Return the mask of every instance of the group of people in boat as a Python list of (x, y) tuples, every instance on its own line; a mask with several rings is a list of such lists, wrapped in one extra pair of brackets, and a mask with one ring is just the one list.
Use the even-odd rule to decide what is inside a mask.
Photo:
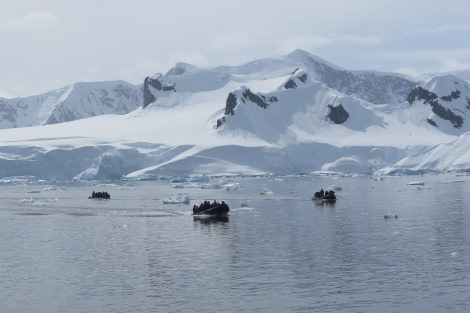
[(335, 192), (332, 190), (328, 190), (324, 191), (322, 188), (320, 191), (315, 192), (314, 197), (314, 198), (331, 199), (336, 199)]
[(196, 214), (205, 211), (209, 209), (214, 208), (220, 205), (225, 205), (225, 202), (223, 201), (219, 203), (219, 202), (215, 200), (211, 203), (211, 202), (206, 200), (198, 206), (196, 205), (193, 206), (193, 213)]
[(106, 199), (110, 199), (110, 195), (107, 191), (101, 192), (97, 192), (93, 191), (91, 197), (92, 198)]

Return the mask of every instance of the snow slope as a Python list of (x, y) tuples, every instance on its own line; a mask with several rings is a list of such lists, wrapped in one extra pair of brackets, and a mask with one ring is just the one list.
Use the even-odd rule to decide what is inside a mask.
[(401, 160), (392, 166), (382, 169), (381, 172), (387, 174), (422, 174), (428, 172), (443, 172), (447, 171), (462, 172), (466, 172), (470, 171), (470, 131), (460, 136), (452, 142), (440, 144), (418, 154), (409, 156)]
[(0, 128), (9, 128), (33, 126), (60, 123), (105, 114), (124, 114), (132, 111), (142, 105), (143, 101), (141, 87), (132, 85), (123, 81), (114, 81), (112, 82), (76, 83), (72, 85), (40, 95), (25, 98), (5, 99), (0, 98)]
[(470, 130), (470, 86), (466, 81), (455, 76), (450, 74), (441, 76), (434, 76), (421, 85), (415, 87), (410, 93), (408, 97), (408, 101), (412, 108), (410, 110), (415, 116), (420, 118), (415, 122), (425, 121), (443, 132), (454, 135), (459, 135)]
[[(145, 79), (141, 95), (144, 105), (126, 114), (109, 114), (49, 125), (0, 130), (0, 178), (29, 175), (44, 179), (155, 179), (162, 176), (188, 176), (192, 174), (223, 175), (239, 175), (276, 173), (281, 174), (302, 173), (321, 170), (362, 173), (371, 173), (394, 165), (403, 168), (414, 166), (429, 166), (422, 162), (408, 163), (404, 162), (436, 145), (454, 143), (459, 130), (450, 132), (429, 122), (430, 112), (423, 100), (418, 103), (407, 101), (409, 92), (419, 84), (396, 74), (369, 72), (349, 72), (326, 62), (304, 51), (298, 50), (282, 58), (258, 60), (238, 67), (201, 68), (180, 62), (166, 74), (156, 74)], [(445, 78), (436, 78), (434, 82), (422, 85), (437, 92)], [(465, 155), (459, 162), (464, 169), (470, 162)], [(455, 86), (451, 84), (451, 90), (444, 86), (441, 94), (448, 96)], [(107, 107), (105, 101), (97, 104), (98, 108)], [(74, 112), (88, 112), (79, 106)]]

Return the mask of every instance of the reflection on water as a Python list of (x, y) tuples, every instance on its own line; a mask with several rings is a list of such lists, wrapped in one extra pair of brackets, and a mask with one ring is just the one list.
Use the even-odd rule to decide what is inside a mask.
[(203, 215), (193, 216), (193, 220), (195, 223), (199, 223), (208, 225), (216, 223), (225, 223), (229, 222), (229, 215), (227, 214), (223, 214), (225, 215)]
[(323, 207), (334, 207), (336, 203), (336, 201), (330, 201), (316, 200), (312, 200), (312, 201), (316, 206)]
[[(470, 232), (468, 182), (450, 183), (448, 178), (439, 176), (419, 177), (425, 182), (424, 189), (406, 185), (407, 180), (392, 177), (379, 182), (364, 178), (305, 177), (279, 179), (247, 178), (234, 181), (244, 187), (236, 190), (185, 190), (195, 204), (207, 198), (225, 200), (232, 208), (227, 216), (192, 216), (192, 204), (162, 204), (159, 199), (172, 196), (175, 191), (165, 182), (144, 182), (125, 188), (117, 186), (110, 201), (84, 201), (90, 186), (70, 186), (66, 189), (52, 189), (34, 193), (34, 197), (20, 186), (0, 186), (0, 276), (2, 312), (219, 312), (442, 312), (463, 312), (469, 307), (470, 277)], [(336, 203), (321, 203), (311, 200), (312, 191), (332, 184), (341, 186)], [(264, 188), (273, 192), (268, 194), (259, 194)]]

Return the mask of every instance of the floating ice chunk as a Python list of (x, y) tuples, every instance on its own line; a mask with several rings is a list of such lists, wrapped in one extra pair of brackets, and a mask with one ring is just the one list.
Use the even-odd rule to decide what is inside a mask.
[(341, 190), (343, 189), (339, 186), (335, 185), (332, 185), (328, 187), (328, 190), (332, 190), (336, 191)]
[(221, 187), (221, 185), (217, 183), (209, 183), (189, 182), (181, 182), (179, 183), (172, 183), (173, 188), (192, 188), (211, 189), (220, 189)]
[(223, 189), (228, 190), (237, 190), (242, 188), (241, 184), (239, 183), (227, 183), (229, 184), (224, 184), (222, 187)]
[(177, 183), (172, 183), (173, 188), (199, 188), (201, 184), (189, 182), (179, 182)]
[(165, 198), (161, 200), (162, 203), (167, 204), (181, 204), (181, 203), (185, 204), (189, 204), (190, 200), (190, 197), (187, 195), (183, 195), (179, 194), (179, 195), (169, 198)]
[(420, 181), (411, 181), (413, 182), (408, 182), (407, 185), (424, 185), (424, 182)]
[(216, 183), (205, 183), (201, 184), (200, 188), (203, 189), (220, 189), (223, 187), (220, 184)]
[(416, 189), (419, 190), (431, 189), (431, 187), (423, 187), (417, 186)]
[(269, 195), (273, 194), (273, 192), (267, 188), (263, 188), (263, 190), (259, 193), (262, 195)]
[(204, 173), (202, 176), (196, 175), (194, 175), (188, 178), (187, 181), (192, 182), (201, 182), (205, 183), (209, 182), (209, 177), (207, 177)]
[(176, 183), (193, 182), (208, 183), (209, 181), (209, 177), (205, 175), (199, 176), (201, 175), (193, 175), (190, 177), (174, 177), (171, 181), (171, 182)]

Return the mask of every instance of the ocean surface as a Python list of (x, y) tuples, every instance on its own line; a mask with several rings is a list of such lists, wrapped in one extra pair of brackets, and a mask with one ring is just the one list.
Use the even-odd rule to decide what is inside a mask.
[[(470, 307), (470, 176), (448, 175), (390, 178), (319, 176), (215, 178), (206, 183), (172, 183), (168, 180), (137, 182), (56, 182), (2, 181), (0, 188), (0, 307), (1, 313), (110, 312), (380, 312), (466, 312)], [(192, 205), (213, 199), (227, 202), (232, 210), (226, 218), (197, 218), (192, 216)], [(311, 200), (313, 193), (321, 188), (334, 188), (338, 199), (335, 204), (320, 203)], [(93, 190), (110, 192), (111, 200), (87, 199)], [(177, 203), (183, 195), (189, 197), (189, 203)]]

